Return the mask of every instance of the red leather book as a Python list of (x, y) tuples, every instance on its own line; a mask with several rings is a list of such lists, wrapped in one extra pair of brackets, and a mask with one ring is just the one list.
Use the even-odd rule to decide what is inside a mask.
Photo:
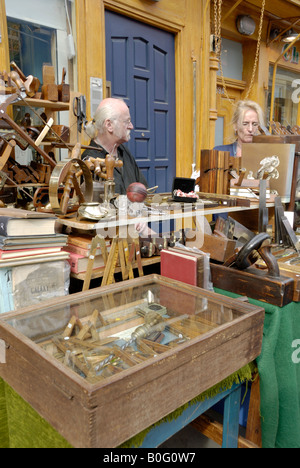
[(190, 255), (185, 255), (185, 254), (167, 250), (161, 250), (161, 275), (166, 277), (192, 285), (197, 286), (198, 276), (198, 262), (197, 258)]

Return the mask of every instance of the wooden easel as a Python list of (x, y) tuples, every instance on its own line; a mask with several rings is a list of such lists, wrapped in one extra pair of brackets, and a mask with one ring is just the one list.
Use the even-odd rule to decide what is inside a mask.
[(82, 290), (85, 291), (89, 289), (92, 273), (95, 255), (99, 243), (105, 266), (101, 286), (112, 284), (114, 281), (114, 274), (119, 260), (123, 280), (132, 279), (134, 278), (132, 263), (135, 255), (138, 268), (139, 276), (143, 276), (143, 270), (141, 258), (139, 239), (137, 238), (132, 239), (132, 244), (129, 252), (129, 248), (127, 239), (120, 239), (117, 235), (112, 241), (109, 255), (108, 253), (104, 238), (98, 235), (96, 235), (92, 240), (87, 269)]

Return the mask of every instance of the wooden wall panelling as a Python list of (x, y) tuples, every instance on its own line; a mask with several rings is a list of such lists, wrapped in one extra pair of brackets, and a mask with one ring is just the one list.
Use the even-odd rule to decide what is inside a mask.
[(180, 100), (177, 105), (177, 176), (190, 177), (192, 169), (194, 144), (194, 119), (193, 115), (194, 109), (193, 104), (194, 96), (193, 92), (194, 76), (194, 65), (195, 63), (196, 83), (196, 106), (195, 110), (196, 126), (196, 141), (195, 145), (196, 157), (196, 169), (200, 167), (200, 155), (201, 149), (209, 147), (209, 118), (210, 96), (209, 61), (210, 10), (209, 5), (209, 0), (202, 0), (200, 1), (191, 0), (186, 9), (186, 24), (181, 37), (183, 57), (180, 66), (181, 74), (178, 78), (178, 82), (176, 92), (176, 100), (179, 96)]
[(199, 89), (200, 98), (199, 107), (199, 120), (198, 153), (197, 170), (200, 166), (200, 157), (202, 149), (206, 149), (210, 147), (210, 123), (209, 118), (210, 100), (210, 96), (212, 92), (212, 85), (210, 81), (209, 56), (210, 58), (210, 36), (211, 32), (210, 17), (210, 6), (211, 2), (208, 0), (202, 2), (201, 36), (201, 66), (199, 74), (200, 75), (197, 89)]
[(8, 36), (5, 5), (5, 0), (0, 0), (0, 31), (1, 35), (0, 50), (0, 71), (4, 71), (5, 69), (8, 73), (10, 70), (9, 50), (8, 45)]
[[(8, 34), (6, 17), (5, 0), (0, 0), (0, 32), (1, 36), (0, 49), (0, 71), (5, 71), (9, 72), (10, 70), (9, 48), (8, 43)], [(9, 106), (7, 110), (8, 115), (12, 116), (12, 106)]]
[[(203, 86), (201, 81), (202, 61), (201, 47), (204, 32), (203, 28), (202, 5), (205, 2), (199, 2), (191, 0), (188, 7), (186, 7), (186, 21), (185, 26), (180, 35), (180, 43), (182, 50), (182, 54), (176, 56), (178, 71), (176, 78), (177, 122), (176, 142), (177, 146), (177, 175), (183, 177), (190, 177), (192, 172), (192, 167), (194, 150), (197, 158), (197, 153), (201, 144), (199, 140), (199, 136), (201, 129), (201, 118), (200, 109), (201, 101), (204, 97)], [(194, 99), (196, 103), (195, 114), (197, 135), (194, 144)], [(196, 95), (194, 96), (194, 75), (196, 82)]]
[[(87, 117), (89, 121), (92, 117), (90, 111), (90, 77), (95, 77), (102, 78), (103, 82), (103, 87), (105, 87), (105, 38), (104, 15), (104, 9), (103, 2), (98, 0), (76, 0), (76, 23), (77, 45), (77, 62), (78, 84), (78, 92), (86, 96), (87, 106)], [(89, 138), (84, 133), (82, 144), (89, 144)]]

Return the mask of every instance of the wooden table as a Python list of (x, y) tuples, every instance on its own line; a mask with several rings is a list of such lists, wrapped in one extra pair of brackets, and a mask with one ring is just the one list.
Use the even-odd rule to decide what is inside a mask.
[[(119, 217), (109, 220), (104, 219), (97, 222), (93, 221), (78, 220), (75, 215), (58, 218), (58, 223), (65, 227), (72, 228), (95, 233), (112, 238), (116, 236), (126, 238), (133, 233), (134, 226), (138, 223), (149, 223), (153, 224), (169, 222), (169, 232), (173, 231), (170, 225), (171, 221), (176, 221), (176, 229), (194, 229), (196, 225), (201, 227), (204, 217), (208, 216), (221, 214), (225, 212), (233, 214), (237, 214), (246, 211), (253, 211), (259, 209), (258, 203), (253, 202), (249, 207), (241, 206), (231, 206), (227, 207), (223, 206), (210, 208), (205, 208), (200, 204), (192, 204), (186, 203), (177, 210), (171, 211), (166, 211), (161, 214), (149, 214), (149, 216), (142, 216), (135, 218), (125, 217)], [(157, 256), (149, 258), (142, 258), (142, 267), (160, 263), (160, 257)], [(105, 266), (97, 269), (93, 270), (91, 279), (100, 278), (103, 276)], [(72, 273), (70, 277), (84, 281), (85, 277), (85, 272), (81, 273)], [(267, 203), (267, 208), (273, 208), (275, 203)], [(115, 272), (118, 273), (122, 269), (116, 268)], [(138, 268), (134, 262), (133, 268)]]

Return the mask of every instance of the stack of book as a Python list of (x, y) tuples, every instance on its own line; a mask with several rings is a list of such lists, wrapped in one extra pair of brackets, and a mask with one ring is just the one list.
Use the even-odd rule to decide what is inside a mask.
[[(68, 252), (70, 257), (69, 261), (71, 269), (71, 272), (77, 274), (86, 272), (89, 260), (91, 246), (94, 235), (84, 234), (81, 235), (73, 233), (68, 236), (68, 240), (67, 245), (62, 249), (67, 252)], [(93, 269), (94, 270), (101, 268), (105, 266), (100, 245), (98, 245), (94, 258)], [(110, 241), (106, 241), (107, 252), (109, 252), (110, 246)]]
[(194, 252), (190, 250), (178, 247), (174, 247), (167, 250), (161, 250), (161, 275), (172, 279), (203, 288), (206, 282), (205, 271), (205, 254), (203, 253)]
[(35, 304), (47, 300), (68, 294), (70, 270), (67, 261), (70, 255), (62, 249), (66, 245), (68, 236), (56, 233), (55, 228), (56, 218), (53, 214), (34, 212), (11, 208), (0, 208), (0, 314)]
[(40, 263), (50, 261), (67, 260), (69, 256), (63, 249), (67, 242), (67, 236), (62, 234), (56, 234), (55, 229), (56, 218), (53, 214), (35, 212), (12, 208), (0, 208), (0, 268), (4, 268), (33, 263)]

